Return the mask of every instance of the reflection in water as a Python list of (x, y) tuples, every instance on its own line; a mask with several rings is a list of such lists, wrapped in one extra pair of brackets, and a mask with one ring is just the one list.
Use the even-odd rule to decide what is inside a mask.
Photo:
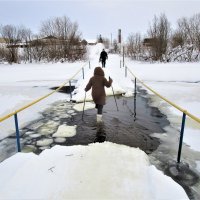
[(97, 142), (101, 143), (105, 141), (106, 139), (106, 134), (104, 124), (105, 123), (101, 122), (97, 124), (97, 128), (95, 141), (93, 142)]
[(134, 96), (134, 114), (133, 112), (134, 121), (136, 121), (136, 95), (137, 93), (135, 91)]
[[(76, 86), (71, 85), (71, 82), (69, 86), (64, 86), (58, 90), (60, 91), (58, 92), (70, 94), (74, 91), (75, 87)], [(57, 87), (53, 87), (49, 89), (55, 90), (59, 88)]]
[(184, 162), (180, 163), (178, 163), (175, 161), (167, 161), (169, 162), (165, 165), (163, 165), (163, 170), (165, 174), (169, 176), (183, 187), (187, 194), (190, 199), (199, 199), (199, 175), (197, 171), (190, 168), (192, 167), (188, 164)]
[(122, 105), (124, 106), (125, 105), (130, 112), (132, 114), (129, 116), (133, 116), (135, 122), (136, 120), (136, 91), (134, 94), (134, 103), (133, 112), (132, 110), (128, 105), (127, 100), (125, 99), (123, 99)]

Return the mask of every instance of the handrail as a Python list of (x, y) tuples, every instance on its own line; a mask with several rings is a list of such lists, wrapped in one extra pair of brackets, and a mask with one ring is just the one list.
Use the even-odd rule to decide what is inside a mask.
[(1, 122), (9, 118), (17, 113), (22, 111), (31, 106), (44, 99), (56, 92), (60, 89), (71, 80), (81, 71), (83, 67), (81, 67), (70, 79), (66, 79), (68, 80), (66, 81), (59, 87), (55, 90), (46, 95), (43, 96), (39, 98), (24, 106), (15, 111), (8, 114), (0, 118), (0, 122)]
[(180, 111), (184, 113), (188, 116), (190, 117), (197, 122), (200, 123), (200, 118), (197, 117), (193, 115), (186, 110), (177, 105), (161, 95), (157, 92), (151, 88), (147, 85), (134, 74), (133, 73), (128, 67), (127, 68), (132, 75), (143, 85), (148, 89), (158, 96), (162, 99), (167, 102), (174, 107)]
[(186, 110), (177, 105), (161, 95), (157, 92), (151, 88), (147, 85), (134, 74), (133, 73), (126, 65), (125, 70), (125, 77), (127, 77), (127, 68), (131, 74), (132, 75), (135, 77), (135, 91), (136, 89), (136, 79), (144, 86), (156, 95), (174, 107), (183, 113), (181, 127), (180, 134), (179, 145), (177, 157), (177, 163), (180, 163), (181, 155), (183, 140), (184, 131), (185, 125), (186, 115), (187, 115), (194, 120), (199, 123), (200, 123), (200, 118), (197, 117), (193, 115)]

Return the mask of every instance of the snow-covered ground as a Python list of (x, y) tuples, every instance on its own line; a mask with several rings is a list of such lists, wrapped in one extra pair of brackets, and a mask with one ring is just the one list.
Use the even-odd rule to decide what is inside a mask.
[[(0, 164), (0, 199), (68, 199), (72, 198), (87, 199), (188, 199), (183, 189), (170, 178), (166, 176), (149, 163), (148, 157), (145, 153), (138, 149), (123, 146), (106, 142), (102, 144), (97, 143), (86, 146), (80, 146), (66, 147), (56, 146), (49, 150), (46, 150), (38, 156), (31, 153), (27, 154), (22, 153), (18, 153)], [(1, 117), (42, 96), (50, 92), (49, 88), (61, 85), (61, 83), (73, 76), (79, 68), (85, 65), (85, 80), (82, 79), (82, 74), (80, 73), (74, 78), (79, 81), (76, 84), (77, 88), (73, 97), (74, 100), (83, 101), (85, 95), (84, 88), (89, 79), (93, 73), (94, 67), (98, 66), (99, 54), (103, 47), (99, 44), (90, 48), (89, 58), (92, 66), (90, 70), (88, 63), (74, 63), (7, 65), (0, 65), (0, 117)], [(147, 64), (126, 60), (127, 65), (137, 76), (154, 89), (167, 98), (186, 109), (193, 114), (200, 117), (199, 88), (200, 84), (198, 78), (200, 71), (199, 63), (169, 64)], [(111, 76), (113, 80), (113, 87), (115, 94), (124, 92), (126, 97), (133, 93), (134, 87), (130, 73), (126, 79), (124, 68), (120, 68), (120, 57), (117, 55), (108, 55), (109, 57), (105, 71), (106, 77)], [(62, 100), (69, 99), (69, 95), (57, 93), (19, 114), (19, 119), (20, 127), (35, 119), (41, 117), (40, 112), (57, 100)], [(152, 105), (158, 106), (161, 111), (166, 114), (172, 125), (176, 128), (180, 128), (181, 118), (181, 114), (164, 102), (150, 93), (152, 100)], [(184, 141), (194, 150), (200, 151), (198, 143), (200, 136), (200, 126), (192, 121), (187, 119)], [(8, 136), (14, 129), (14, 121), (12, 117), (0, 123), (0, 139)], [(107, 95), (112, 95), (112, 88), (106, 89)], [(87, 92), (87, 100), (91, 99), (90, 92)], [(199, 164), (196, 169), (200, 169)]]
[(164, 175), (149, 163), (147, 155), (142, 150), (138, 149), (106, 142), (91, 144), (88, 146), (72, 146), (70, 147), (56, 146), (49, 150), (45, 150), (38, 156), (32, 153), (26, 154), (19, 153), (0, 164), (0, 200), (31, 199), (52, 199), (58, 200), (75, 199), (135, 199), (139, 200), (172, 199), (188, 199), (183, 189), (170, 178)]

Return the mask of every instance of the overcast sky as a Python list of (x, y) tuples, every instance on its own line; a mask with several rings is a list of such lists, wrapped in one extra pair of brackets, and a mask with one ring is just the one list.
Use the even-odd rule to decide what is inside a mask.
[(117, 38), (117, 34), (119, 27), (122, 31), (122, 36), (125, 40), (130, 33), (139, 32), (145, 34), (155, 15), (159, 16), (161, 13), (165, 13), (172, 26), (175, 27), (177, 20), (182, 17), (190, 17), (200, 12), (200, 0), (190, 0), (186, 1), (176, 0), (159, 0), (155, 1), (151, 0), (110, 0), (61, 0), (63, 1), (56, 0), (52, 1), (44, 0), (45, 1), (39, 0), (32, 1), (28, 0), (24, 1), (17, 0), (9, 1), (10, 0), (4, 1), (0, 0), (0, 24), (4, 24), (23, 25), (30, 29), (36, 34), (39, 30), (41, 21), (54, 17), (68, 16), (73, 22), (78, 22), (80, 31), (82, 32), (82, 37), (86, 39), (96, 39), (97, 35), (101, 34), (104, 37), (111, 38), (112, 33), (112, 39)]

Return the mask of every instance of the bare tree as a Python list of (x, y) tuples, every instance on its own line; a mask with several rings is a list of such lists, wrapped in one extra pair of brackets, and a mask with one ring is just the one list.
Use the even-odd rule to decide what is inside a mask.
[(200, 53), (200, 13), (198, 14), (196, 14), (189, 18), (184, 18), (186, 17), (180, 18), (177, 22), (177, 28), (172, 38), (172, 47), (175, 47), (179, 45), (182, 47), (185, 47), (185, 51), (187, 51), (187, 56), (185, 52), (183, 52), (182, 54), (186, 55), (187, 61), (194, 61), (199, 59)]
[(119, 53), (119, 49), (120, 51), (117, 40), (115, 38), (113, 41), (112, 47), (113, 46), (112, 54), (113, 53)]
[(195, 46), (199, 51), (200, 49), (200, 13), (194, 15), (190, 18), (189, 19), (185, 18), (185, 17), (178, 20), (178, 26), (177, 30), (181, 35), (184, 41), (184, 44), (191, 44)]
[(11, 64), (13, 62), (17, 63), (18, 59), (17, 44), (21, 39), (20, 28), (16, 27), (12, 25), (6, 25), (1, 27), (1, 36), (5, 39), (7, 46), (7, 47), (9, 50), (9, 56), (8, 60)]
[(142, 44), (141, 37), (140, 33), (133, 33), (129, 35), (127, 41), (127, 54), (133, 59), (139, 59), (139, 56), (142, 50)]
[(166, 53), (167, 47), (170, 31), (170, 24), (165, 14), (161, 14), (159, 18), (156, 16), (154, 16), (153, 22), (148, 31), (148, 36), (154, 40), (154, 42), (152, 46), (151, 52), (152, 56), (155, 60), (162, 60), (162, 55)]
[[(80, 57), (85, 53), (84, 45), (80, 42), (81, 40), (81, 34), (78, 29), (78, 25), (75, 21), (75, 23), (71, 22), (69, 18), (65, 16), (62, 17), (57, 17), (43, 22), (41, 26), (40, 33), (41, 36), (44, 37), (50, 36), (54, 36), (59, 40), (57, 44), (55, 43), (54, 42), (55, 46), (51, 45), (51, 50), (49, 49), (51, 52), (53, 57), (57, 59), (62, 59), (60, 58), (71, 60), (77, 59), (77, 56)], [(83, 51), (80, 50), (82, 49)]]
[(32, 49), (30, 43), (30, 42), (33, 38), (33, 35), (31, 30), (27, 28), (23, 27), (22, 26), (20, 30), (21, 34), (20, 32), (21, 37), (21, 41), (22, 41), (24, 45), (23, 46), (24, 51), (23, 60), (32, 63)]
[(196, 49), (197, 48), (200, 52), (200, 13), (195, 15), (191, 18), (190, 17), (190, 22), (191, 36), (193, 43)]
[(182, 32), (178, 31), (177, 31), (173, 33), (171, 39), (171, 44), (172, 48), (178, 47), (179, 46), (183, 47), (184, 43), (185, 40), (183, 35)]
[(31, 50), (32, 54), (32, 58), (34, 61), (39, 62), (43, 59), (45, 59), (47, 57), (45, 49), (45, 45), (43, 41), (41, 41), (40, 37), (37, 35), (34, 36), (35, 39), (30, 42)]
[[(2, 26), (0, 30), (1, 35), (4, 39), (6, 43), (6, 46), (3, 48), (6, 53), (6, 58), (8, 62), (12, 63), (12, 62), (16, 63), (20, 61), (20, 59), (24, 61), (32, 62), (32, 54), (31, 49), (30, 42), (32, 39), (32, 35), (33, 37), (31, 30), (23, 26), (22, 26), (4, 25), (6, 26)], [(19, 51), (20, 47), (23, 50)]]
[(192, 37), (190, 28), (189, 21), (187, 18), (184, 17), (182, 18), (177, 21), (177, 26), (178, 24), (176, 32), (180, 33), (179, 34), (183, 39), (184, 44), (187, 44), (192, 42)]
[(101, 38), (103, 45), (104, 43), (105, 48), (108, 49), (110, 45), (110, 41), (109, 38), (103, 37)]
[(2, 44), (0, 47), (0, 61), (3, 62), (1, 61), (5, 61), (9, 60), (9, 52), (7, 48), (5, 48)]

